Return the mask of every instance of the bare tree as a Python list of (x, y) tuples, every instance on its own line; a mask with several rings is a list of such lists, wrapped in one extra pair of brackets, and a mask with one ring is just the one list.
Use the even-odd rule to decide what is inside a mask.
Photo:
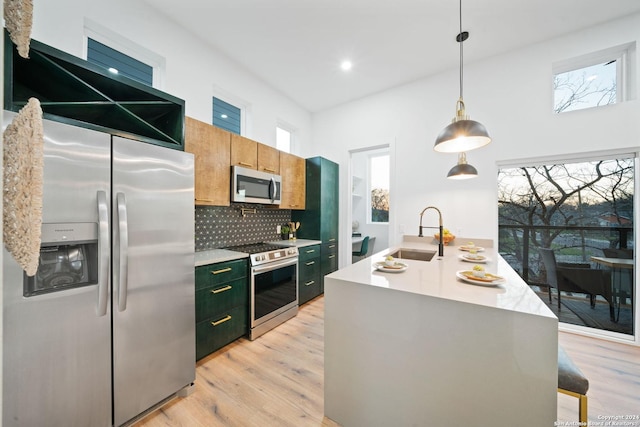
[[(622, 216), (627, 209), (632, 209), (629, 204), (633, 196), (633, 159), (614, 160), (587, 162), (576, 164), (562, 164), (504, 169), (499, 172), (499, 224), (522, 225), (525, 230), (531, 230), (530, 226), (577, 226), (594, 225), (598, 213), (610, 212), (617, 216)], [(551, 247), (552, 242), (565, 230), (561, 228), (542, 228), (528, 236), (533, 245), (539, 247)], [(514, 244), (514, 252), (518, 260), (522, 261), (522, 232), (515, 229), (509, 229), (510, 237)], [(584, 248), (584, 235), (581, 235), (582, 242), (580, 246)]]
[[(585, 71), (579, 74), (569, 73), (556, 74), (553, 81), (556, 97), (554, 108), (554, 112), (559, 113), (571, 109), (575, 109), (576, 105), (581, 104), (588, 104), (588, 106), (600, 106), (615, 103), (617, 94), (616, 95), (617, 88), (616, 81), (601, 82), (590, 78)], [(605, 65), (615, 64), (615, 61), (612, 62)]]

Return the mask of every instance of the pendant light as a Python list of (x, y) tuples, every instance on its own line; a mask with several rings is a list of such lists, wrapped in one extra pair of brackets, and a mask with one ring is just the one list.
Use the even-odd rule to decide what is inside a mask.
[(478, 173), (475, 167), (467, 163), (465, 151), (458, 154), (458, 161), (457, 165), (452, 168), (447, 174), (447, 178), (460, 180), (464, 179), (468, 179), (477, 177)]
[(466, 115), (465, 106), (463, 99), (463, 42), (468, 39), (469, 33), (462, 30), (462, 0), (460, 0), (460, 12), (459, 17), (460, 27), (460, 31), (455, 40), (460, 44), (460, 95), (456, 105), (456, 115), (450, 124), (442, 130), (436, 139), (434, 150), (440, 152), (448, 153), (469, 151), (483, 146), (489, 144), (491, 140), (485, 127), (480, 123), (476, 121), (470, 120), (468, 115)]

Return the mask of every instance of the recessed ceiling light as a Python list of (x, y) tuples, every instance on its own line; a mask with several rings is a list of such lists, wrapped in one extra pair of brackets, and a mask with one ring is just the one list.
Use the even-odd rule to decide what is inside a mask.
[(352, 67), (352, 62), (348, 60), (344, 60), (341, 64), (341, 69), (345, 71), (349, 71)]

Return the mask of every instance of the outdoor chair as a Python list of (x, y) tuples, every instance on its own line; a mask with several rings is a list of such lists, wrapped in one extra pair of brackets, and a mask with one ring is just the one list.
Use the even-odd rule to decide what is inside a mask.
[(611, 289), (611, 283), (610, 272), (598, 269), (592, 269), (588, 263), (558, 263), (552, 249), (544, 248), (538, 248), (539, 254), (545, 268), (547, 277), (546, 283), (549, 289), (549, 298), (551, 303), (551, 287), (555, 288), (557, 292), (558, 309), (561, 310), (561, 291), (586, 294), (589, 296), (591, 307), (595, 308), (595, 297), (601, 295), (609, 303), (610, 309), (610, 313), (613, 317), (613, 299)]
[(604, 256), (608, 258), (629, 259), (633, 259), (633, 249), (625, 249), (607, 248), (602, 249)]

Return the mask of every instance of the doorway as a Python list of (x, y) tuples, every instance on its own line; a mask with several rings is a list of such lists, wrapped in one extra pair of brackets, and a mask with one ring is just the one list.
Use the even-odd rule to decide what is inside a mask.
[(352, 263), (390, 246), (390, 226), (393, 217), (392, 200), (392, 150), (389, 144), (350, 151), (350, 173), (349, 178), (350, 186), (351, 242), (353, 252), (360, 251), (363, 239), (368, 236), (368, 249), (365, 255), (352, 257)]

